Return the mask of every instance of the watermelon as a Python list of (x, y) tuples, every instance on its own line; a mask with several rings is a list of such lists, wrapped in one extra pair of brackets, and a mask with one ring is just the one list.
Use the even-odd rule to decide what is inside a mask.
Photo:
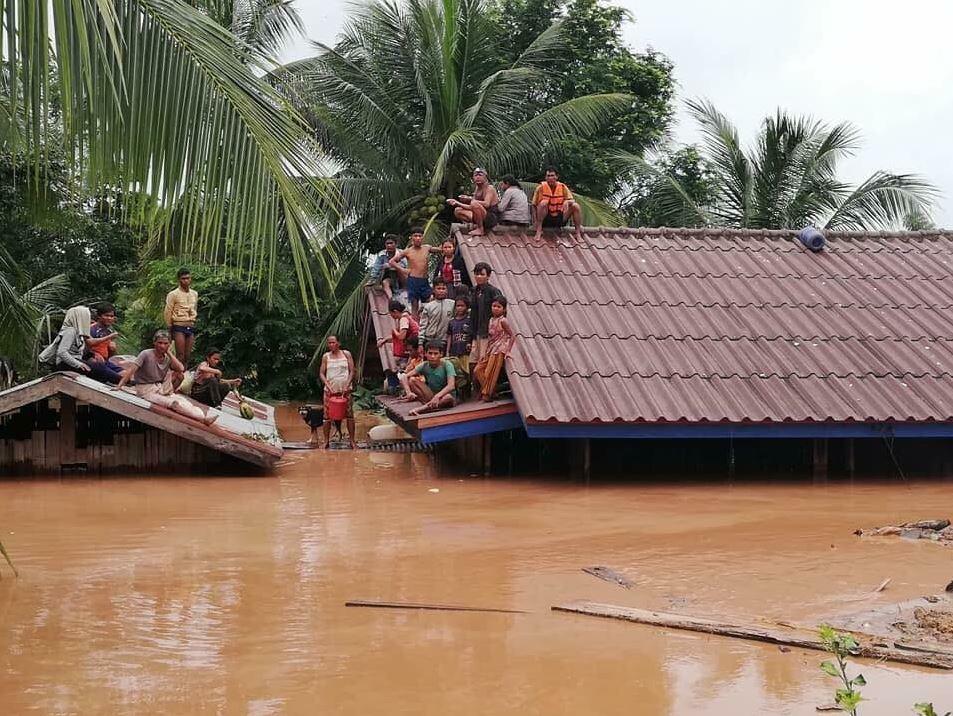
[(254, 417), (254, 410), (248, 402), (242, 401), (239, 406), (239, 412), (242, 417), (248, 420), (252, 420)]

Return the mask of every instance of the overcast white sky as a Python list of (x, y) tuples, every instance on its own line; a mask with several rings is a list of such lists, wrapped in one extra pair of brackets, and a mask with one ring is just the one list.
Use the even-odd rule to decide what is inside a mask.
[[(864, 143), (857, 156), (844, 164), (844, 177), (857, 182), (875, 169), (923, 174), (943, 192), (935, 217), (938, 224), (953, 228), (953, 166), (950, 137), (953, 120), (953, 56), (948, 39), (953, 22), (953, 3), (948, 0), (910, 0), (903, 2), (880, 0), (726, 0), (717, 3), (710, 0), (621, 0), (615, 3), (629, 9), (636, 20), (624, 31), (627, 42), (636, 50), (650, 46), (666, 54), (674, 63), (680, 98), (706, 97), (738, 125), (744, 139), (752, 137), (763, 117), (780, 107), (830, 122), (851, 121), (862, 131)], [(341, 29), (349, 3), (345, 0), (298, 0), (310, 39), (330, 43)], [(677, 141), (689, 142), (697, 138), (691, 121), (680, 116), (674, 132)], [(287, 49), (287, 59), (313, 54), (306, 39)]]

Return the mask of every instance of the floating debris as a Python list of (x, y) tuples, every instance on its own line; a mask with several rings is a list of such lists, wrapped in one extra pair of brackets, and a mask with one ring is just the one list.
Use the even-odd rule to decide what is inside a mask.
[(634, 583), (629, 580), (625, 577), (611, 568), (603, 566), (594, 566), (592, 567), (583, 567), (582, 571), (600, 579), (617, 585), (628, 590), (633, 587)]
[(891, 525), (870, 529), (857, 529), (853, 534), (863, 537), (897, 536), (903, 539), (918, 540), (924, 540), (953, 546), (953, 527), (948, 519), (932, 519), (905, 523), (898, 525)]

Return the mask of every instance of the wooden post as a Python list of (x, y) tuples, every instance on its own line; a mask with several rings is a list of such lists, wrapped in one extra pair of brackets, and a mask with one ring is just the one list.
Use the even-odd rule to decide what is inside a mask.
[(855, 461), (855, 446), (853, 438), (848, 438), (845, 443), (845, 455), (846, 469), (850, 478), (855, 477), (855, 470), (856, 466)]
[(585, 438), (583, 442), (583, 474), (587, 485), (589, 484), (591, 475), (591, 438)]
[(734, 479), (736, 472), (736, 458), (733, 437), (729, 437), (728, 466), (729, 479)]
[(826, 481), (828, 476), (828, 438), (815, 438), (813, 441), (813, 478), (820, 481)]
[(483, 436), (483, 473), (484, 477), (491, 475), (492, 457), (492, 452), (491, 435), (487, 434)]
[(59, 465), (60, 469), (67, 465), (72, 465), (76, 463), (76, 402), (73, 397), (66, 395), (60, 395), (60, 448)]

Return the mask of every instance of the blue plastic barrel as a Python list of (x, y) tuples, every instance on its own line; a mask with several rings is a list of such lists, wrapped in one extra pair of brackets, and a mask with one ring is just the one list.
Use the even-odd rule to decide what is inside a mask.
[(825, 246), (825, 239), (823, 233), (814, 227), (805, 227), (798, 233), (798, 239), (805, 247), (814, 252), (819, 252), (823, 250)]

